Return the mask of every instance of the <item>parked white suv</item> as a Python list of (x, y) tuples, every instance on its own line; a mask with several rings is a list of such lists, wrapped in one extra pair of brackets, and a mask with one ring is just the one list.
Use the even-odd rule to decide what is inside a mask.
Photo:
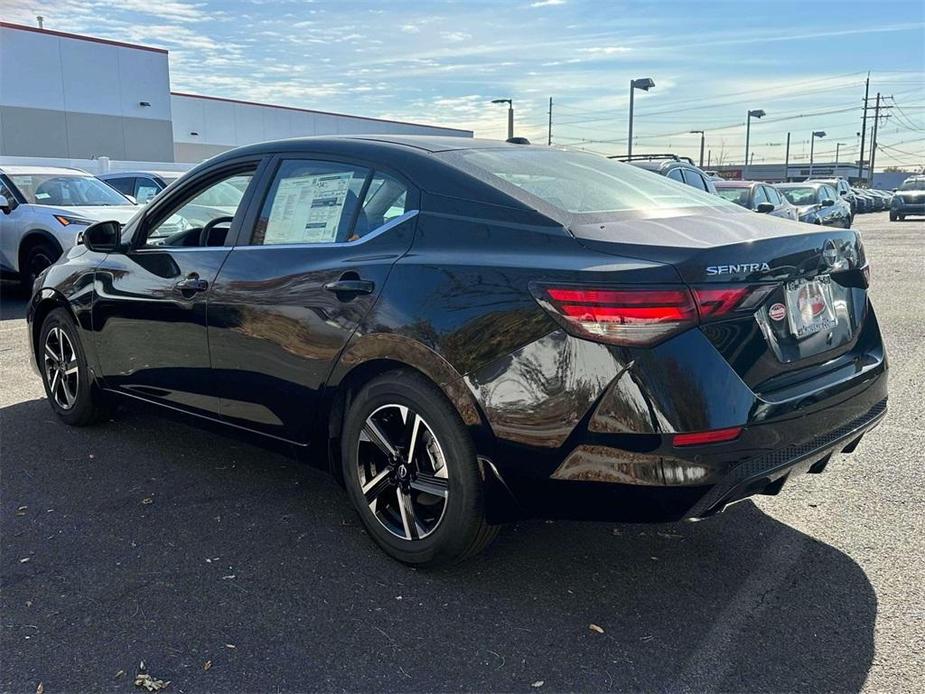
[(76, 169), (28, 166), (1, 166), (0, 171), (0, 269), (4, 276), (18, 277), (25, 289), (31, 289), (34, 279), (65, 252), (76, 244), (80, 232), (95, 221), (115, 220), (124, 224), (142, 208), (126, 197), (88, 173)]

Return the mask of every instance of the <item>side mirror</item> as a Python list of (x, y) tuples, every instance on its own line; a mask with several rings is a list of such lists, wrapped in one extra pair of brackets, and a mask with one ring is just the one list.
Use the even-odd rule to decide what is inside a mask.
[(83, 231), (83, 243), (89, 250), (104, 253), (111, 253), (120, 250), (121, 232), (122, 227), (119, 222), (112, 220), (93, 223)]
[(756, 212), (760, 213), (765, 214), (772, 212), (775, 208), (774, 204), (769, 202), (760, 202), (756, 208)]
[(0, 195), (0, 210), (5, 214), (10, 214), (12, 208), (11, 204), (8, 199), (4, 196)]
[(822, 201), (821, 205), (824, 207), (830, 207), (834, 205), (835, 201), (832, 199), (826, 199)]

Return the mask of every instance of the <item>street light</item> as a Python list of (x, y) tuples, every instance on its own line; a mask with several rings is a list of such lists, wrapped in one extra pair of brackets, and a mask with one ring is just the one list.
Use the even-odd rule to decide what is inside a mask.
[(646, 91), (655, 86), (654, 80), (650, 78), (639, 78), (631, 80), (630, 87), (629, 116), (628, 141), (628, 146), (627, 153), (628, 157), (632, 157), (633, 120), (634, 98), (634, 93), (636, 89), (640, 89)]
[(512, 99), (495, 99), (490, 102), (496, 104), (508, 104), (507, 139), (511, 140), (514, 136), (514, 120), (513, 103)]
[(691, 130), (689, 134), (700, 134), (701, 136), (700, 152), (699, 163), (699, 167), (703, 169), (704, 161), (705, 133), (703, 130)]
[(838, 175), (839, 160), (840, 148), (844, 143), (836, 142), (836, 153), (834, 170), (833, 175), (837, 177)]
[(814, 147), (814, 142), (816, 138), (822, 138), (826, 136), (826, 132), (822, 131), (812, 131), (811, 142), (810, 162), (809, 171), (809, 178), (812, 179), (813, 169)]
[(750, 121), (752, 117), (759, 119), (765, 116), (766, 112), (761, 109), (756, 109), (747, 111), (747, 125), (745, 151), (745, 162), (743, 176), (743, 180), (749, 180), (748, 174), (749, 170), (749, 153), (750, 131)]

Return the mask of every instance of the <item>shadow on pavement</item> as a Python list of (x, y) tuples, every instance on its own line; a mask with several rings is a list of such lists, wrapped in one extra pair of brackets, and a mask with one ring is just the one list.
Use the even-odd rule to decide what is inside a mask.
[(0, 282), (0, 321), (24, 319), (29, 297), (26, 292), (21, 289), (18, 283), (4, 280)]
[(387, 559), (369, 540), (337, 485), (325, 475), (279, 455), (139, 411), (127, 411), (103, 426), (77, 430), (58, 423), (43, 400), (33, 400), (2, 409), (2, 615), (2, 690), (33, 691), (40, 680), (47, 691), (128, 690), (139, 661), (182, 691), (469, 690), (537, 691), (530, 684), (543, 680), (543, 690), (859, 691), (872, 662), (876, 598), (864, 572), (850, 557), (774, 520), (748, 501), (715, 519), (696, 524), (655, 526), (529, 522), (506, 528), (486, 554), (453, 570), (427, 572), (408, 569)]

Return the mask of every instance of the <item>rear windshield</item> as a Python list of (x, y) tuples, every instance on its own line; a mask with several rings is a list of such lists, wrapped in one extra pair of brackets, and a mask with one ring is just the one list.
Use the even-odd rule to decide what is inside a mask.
[(797, 187), (793, 188), (781, 188), (777, 189), (794, 205), (799, 206), (811, 205), (817, 202), (817, 192), (816, 188), (810, 187)]
[(588, 153), (530, 147), (458, 150), (447, 154), (447, 159), (459, 167), (517, 197), (521, 191), (558, 209), (573, 214), (588, 214), (634, 210), (662, 210), (682, 208), (731, 207), (728, 203), (716, 196), (630, 165)]
[(107, 206), (130, 205), (130, 201), (107, 184), (92, 176), (48, 174), (10, 174), (9, 178), (22, 194), (29, 204), (60, 206)]

